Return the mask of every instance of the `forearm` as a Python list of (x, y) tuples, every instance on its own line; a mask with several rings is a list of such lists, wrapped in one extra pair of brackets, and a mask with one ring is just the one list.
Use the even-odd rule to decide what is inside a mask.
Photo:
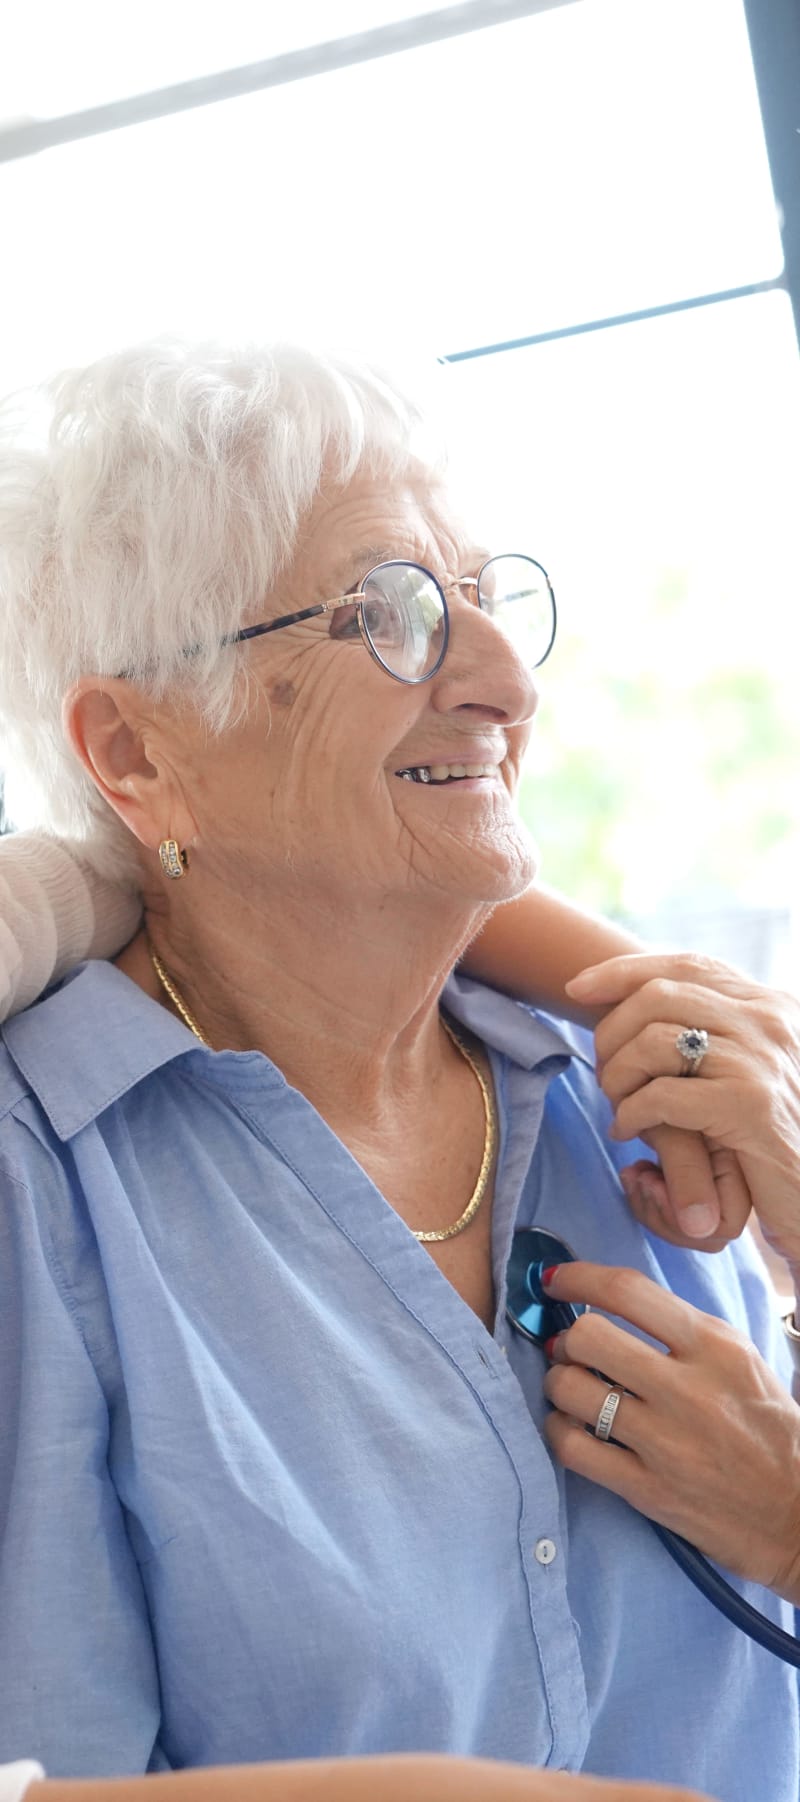
[[(379, 1794), (382, 1802), (407, 1802), (412, 1793), (416, 1802), (444, 1802), (449, 1793), (444, 1785), (446, 1761), (420, 1756), (306, 1760), (190, 1770), (150, 1776), (86, 1781), (51, 1780), (29, 1787), (25, 1802), (373, 1802)], [(451, 1792), (454, 1802), (458, 1792), (454, 1773)]]
[[(591, 1802), (596, 1793), (593, 1783), (505, 1763), (428, 1754), (295, 1761), (199, 1769), (141, 1777), (90, 1780), (48, 1780), (30, 1785), (23, 1802), (377, 1802), (448, 1802), (552, 1802), (571, 1802), (576, 1794)], [(603, 1784), (597, 1802), (607, 1802), (608, 1794)]]
[(479, 1802), (707, 1802), (698, 1792), (645, 1782), (608, 1780), (564, 1772), (541, 1770), (492, 1760), (415, 1754), (398, 1756), (291, 1762), (194, 1770), (140, 1778), (86, 1781), (48, 1781), (30, 1785), (24, 1802), (377, 1802)]
[(594, 1025), (605, 1010), (581, 1008), (565, 994), (565, 984), (583, 968), (615, 956), (643, 949), (639, 941), (619, 927), (579, 909), (553, 890), (536, 885), (515, 901), (497, 909), (465, 954), (461, 966), (467, 973), (521, 999), (541, 1005), (584, 1024)]

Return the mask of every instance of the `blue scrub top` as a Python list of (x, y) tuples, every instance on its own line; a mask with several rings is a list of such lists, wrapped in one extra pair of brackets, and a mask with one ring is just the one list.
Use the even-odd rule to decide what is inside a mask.
[[(502, 1133), (492, 1232), (499, 1315), (491, 1336), (309, 1102), (260, 1053), (211, 1052), (110, 964), (89, 964), (5, 1028), (0, 1068), (0, 1760), (36, 1755), (51, 1775), (90, 1776), (234, 1762), (428, 1750), (690, 1785), (726, 1802), (798, 1802), (798, 1677), (731, 1627), (677, 1570), (643, 1519), (610, 1494), (553, 1468), (542, 1434), (544, 1354), (510, 1330), (503, 1313), (504, 1274), (513, 1228), (534, 1223), (560, 1233), (581, 1257), (631, 1265), (750, 1334), (773, 1362), (780, 1357), (776, 1314), (755, 1251), (746, 1240), (715, 1257), (679, 1251), (646, 1235), (630, 1217), (615, 1169), (637, 1152), (612, 1145), (582, 1037), (464, 978), (452, 978), (443, 1000), (490, 1048)], [(789, 1610), (753, 1585), (739, 1588), (787, 1626)]]

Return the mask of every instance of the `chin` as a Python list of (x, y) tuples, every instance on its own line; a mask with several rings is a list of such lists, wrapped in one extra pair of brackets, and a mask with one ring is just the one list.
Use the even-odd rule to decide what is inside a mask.
[(538, 848), (524, 828), (520, 827), (504, 844), (486, 848), (486, 852), (473, 857), (470, 876), (465, 883), (465, 892), (474, 893), (475, 900), (493, 907), (515, 900), (535, 882), (539, 866)]

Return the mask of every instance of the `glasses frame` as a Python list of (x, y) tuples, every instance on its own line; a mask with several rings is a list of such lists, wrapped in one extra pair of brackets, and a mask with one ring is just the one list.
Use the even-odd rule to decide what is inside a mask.
[[(345, 606), (355, 606), (359, 634), (367, 650), (382, 670), (394, 680), (408, 686), (418, 686), (431, 680), (441, 669), (448, 649), (450, 636), (450, 617), (445, 587), (428, 568), (409, 559), (398, 558), (383, 561), (370, 569), (362, 579), (358, 589), (348, 595), (336, 597), (268, 622), (245, 628), (221, 640), (223, 645), (232, 645), (272, 633), (312, 618), (329, 614)], [(442, 647), (433, 667), (422, 676), (414, 677), (400, 676), (386, 664), (372, 640), (364, 617), (363, 604), (369, 597), (364, 592), (367, 583), (382, 570), (399, 567), (416, 569), (432, 582), (440, 597), (443, 611), (444, 630)], [(547, 572), (539, 562), (525, 553), (496, 553), (482, 565), (476, 577), (459, 577), (446, 584), (446, 589), (475, 588), (478, 605), (485, 612), (480, 593), (481, 579), (489, 565), (503, 557), (514, 556), (533, 564), (545, 579), (551, 602), (552, 628), (546, 649), (533, 668), (540, 668), (549, 655), (556, 637), (557, 617), (555, 594)]]

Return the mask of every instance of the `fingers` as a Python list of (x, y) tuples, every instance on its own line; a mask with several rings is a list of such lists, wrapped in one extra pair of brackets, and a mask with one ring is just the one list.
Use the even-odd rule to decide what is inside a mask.
[[(733, 1036), (736, 1024), (742, 1021), (742, 1003), (692, 982), (678, 983), (662, 971), (660, 975), (651, 977), (618, 1005), (600, 1022), (595, 1035), (597, 1056), (604, 1069), (613, 1057), (624, 1048), (629, 1051), (633, 1041), (642, 1033), (641, 1053), (645, 1072), (651, 1064), (660, 1071), (671, 1070), (677, 1075), (681, 1068), (681, 1058), (674, 1045), (679, 1032), (687, 1027), (703, 1027), (715, 1041), (714, 1051), (719, 1051), (721, 1042)], [(704, 1067), (711, 1054), (711, 1046), (703, 1061)]]
[[(660, 1221), (689, 1242), (716, 1235), (721, 1225), (721, 1209), (708, 1148), (702, 1138), (665, 1127), (656, 1130), (656, 1150), (660, 1160), (662, 1181), (654, 1169), (651, 1177), (646, 1166), (638, 1170), (638, 1193), (646, 1206), (653, 1209)], [(630, 1194), (628, 1198), (635, 1210), (635, 1204)]]
[[(559, 1300), (584, 1302), (640, 1329), (675, 1355), (690, 1354), (706, 1316), (639, 1271), (610, 1267), (584, 1261), (575, 1261), (555, 1266), (546, 1285), (546, 1293)], [(566, 1356), (596, 1369), (645, 1398), (650, 1392), (651, 1382), (663, 1379), (663, 1355), (594, 1312), (581, 1317), (564, 1334), (558, 1336), (558, 1346), (567, 1348)]]
[(737, 1142), (737, 1120), (743, 1132), (749, 1125), (753, 1107), (750, 1091), (745, 1084), (740, 1092), (738, 1085), (721, 1085), (694, 1079), (656, 1077), (635, 1093), (620, 1101), (609, 1136), (615, 1140), (625, 1141), (641, 1137), (664, 1125), (697, 1133), (713, 1140), (733, 1139), (734, 1149)]
[[(575, 1473), (610, 1490), (646, 1513), (651, 1499), (644, 1469), (635, 1452), (622, 1445), (600, 1441), (587, 1431), (581, 1421), (572, 1418), (557, 1406), (544, 1423), (545, 1436), (559, 1463)], [(614, 1424), (614, 1437), (617, 1438), (617, 1422), (622, 1412), (622, 1402)]]
[[(684, 1059), (678, 1048), (679, 1027), (671, 1020), (649, 1020), (614, 1050), (608, 1050), (608, 1032), (602, 1041), (603, 1026), (597, 1032), (598, 1073), (604, 1092), (614, 1105), (657, 1075), (687, 1078), (683, 1077)], [(721, 1031), (709, 1030), (708, 1048), (703, 1055), (696, 1074), (705, 1080), (725, 1078), (738, 1071), (739, 1059), (736, 1046)]]
[(631, 1211), (646, 1229), (673, 1244), (705, 1251), (718, 1251), (742, 1234), (751, 1211), (752, 1197), (735, 1152), (719, 1147), (710, 1148), (701, 1136), (662, 1125), (647, 1134), (647, 1140), (659, 1158), (660, 1167), (642, 1158), (619, 1173)]
[(692, 983), (700, 985), (704, 992), (708, 990), (739, 999), (759, 994), (760, 986), (740, 972), (707, 957), (682, 953), (646, 952), (615, 957), (582, 971), (566, 985), (567, 992), (581, 1003), (589, 1006), (616, 1005), (652, 979), (667, 977), (675, 984)]
[[(543, 1381), (544, 1393), (552, 1405), (564, 1416), (591, 1430), (594, 1435), (600, 1414), (611, 1388), (620, 1388), (580, 1365), (556, 1361), (548, 1370)], [(635, 1395), (627, 1392), (619, 1399), (609, 1439), (599, 1441), (638, 1450), (646, 1432), (647, 1410)]]

